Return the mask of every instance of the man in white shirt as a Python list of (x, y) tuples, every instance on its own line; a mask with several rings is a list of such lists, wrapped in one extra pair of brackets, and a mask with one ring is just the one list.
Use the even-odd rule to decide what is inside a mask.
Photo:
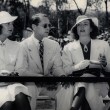
[[(19, 53), (18, 60), (16, 68), (16, 72), (17, 70), (19, 72), (21, 76), (42, 76), (64, 76), (65, 74), (62, 68), (62, 63), (60, 51), (61, 50), (59, 45), (56, 41), (50, 40), (52, 39), (47, 38), (49, 33), (50, 27), (50, 22), (47, 16), (47, 15), (39, 13), (40, 14), (37, 14), (33, 15), (31, 21), (32, 21), (32, 25), (33, 34), (28, 38), (21, 43), (21, 52)], [(44, 94), (52, 97), (55, 96), (57, 97), (57, 110), (68, 110), (70, 107), (70, 98), (72, 94), (70, 92), (70, 95), (68, 89), (62, 88), (62, 86), (58, 86), (58, 89), (54, 91), (49, 91), (44, 87), (45, 88), (40, 88), (36, 86), (33, 86), (34, 84), (33, 85), (28, 83), (27, 85), (30, 91), (33, 95), (33, 102), (31, 102), (33, 110), (34, 110), (36, 102), (37, 96), (42, 92)], [(40, 51), (40, 47), (43, 47), (43, 50), (41, 50)], [(40, 45), (41, 42), (44, 45)], [(39, 52), (41, 51), (41, 53)], [(42, 55), (43, 52), (43, 56)], [(35, 89), (35, 93), (34, 91)], [(35, 98), (35, 102), (34, 100)], [(43, 61), (42, 59), (43, 58)]]

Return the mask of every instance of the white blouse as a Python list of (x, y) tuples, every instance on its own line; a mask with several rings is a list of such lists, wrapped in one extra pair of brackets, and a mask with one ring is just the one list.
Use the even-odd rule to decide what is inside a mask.
[(10, 72), (13, 72), (14, 70), (15, 64), (16, 66), (17, 56), (20, 48), (20, 44), (18, 42), (9, 40), (10, 39), (6, 39), (3, 43), (0, 41), (0, 73), (4, 70), (6, 70)]
[[(17, 58), (20, 47), (20, 44), (18, 42), (9, 40), (10, 39), (6, 39), (3, 43), (0, 41), (0, 75), (3, 71), (7, 71), (8, 73), (13, 72), (14, 72), (16, 63), (17, 62)], [(32, 95), (29, 92), (27, 87), (20, 83), (15, 82), (15, 83), (4, 82), (0, 82), (0, 94), (3, 94), (0, 97), (0, 108), (5, 102), (10, 101), (15, 101), (15, 96), (20, 93), (22, 92), (23, 93), (30, 97)]]

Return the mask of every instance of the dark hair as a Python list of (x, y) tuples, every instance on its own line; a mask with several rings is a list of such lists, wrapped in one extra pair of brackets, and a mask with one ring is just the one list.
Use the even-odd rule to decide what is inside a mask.
[[(87, 19), (90, 21), (90, 27), (92, 28), (92, 32), (90, 32), (90, 35), (91, 39), (96, 39), (98, 34), (99, 34), (98, 28), (93, 22), (91, 19)], [(77, 32), (77, 24), (72, 30), (72, 31), (74, 34), (74, 39), (78, 40), (79, 38), (79, 36)]]
[(3, 28), (1, 24), (0, 25), (0, 36), (2, 33), (2, 28)]
[(37, 27), (38, 25), (41, 21), (41, 15), (43, 17), (47, 17), (47, 15), (45, 14), (40, 13), (38, 14), (33, 15), (31, 19), (30, 18), (31, 26), (33, 25), (31, 24), (35, 24)]

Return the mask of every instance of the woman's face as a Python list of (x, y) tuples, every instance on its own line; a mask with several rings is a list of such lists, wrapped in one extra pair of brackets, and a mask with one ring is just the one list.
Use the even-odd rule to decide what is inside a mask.
[(13, 31), (13, 22), (8, 22), (10, 23), (5, 23), (1, 24), (3, 28), (2, 29), (2, 35), (6, 36), (7, 37), (11, 36)]
[(83, 21), (78, 24), (77, 25), (77, 32), (79, 36), (79, 37), (84, 36), (90, 36), (90, 33), (92, 30), (90, 26), (90, 21), (89, 20), (85, 20)]

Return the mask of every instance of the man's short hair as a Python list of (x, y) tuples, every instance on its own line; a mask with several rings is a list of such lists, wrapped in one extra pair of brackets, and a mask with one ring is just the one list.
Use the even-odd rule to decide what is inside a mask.
[(31, 19), (31, 27), (33, 23), (34, 24), (35, 24), (37, 27), (40, 22), (42, 17), (49, 17), (47, 15), (42, 13), (38, 13), (38, 14), (33, 15)]

